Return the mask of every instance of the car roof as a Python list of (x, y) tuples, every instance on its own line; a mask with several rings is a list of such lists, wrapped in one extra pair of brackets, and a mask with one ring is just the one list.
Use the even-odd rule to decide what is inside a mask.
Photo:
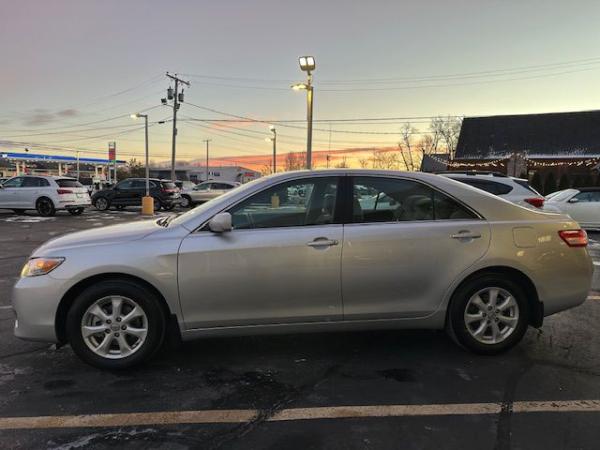
[(578, 190), (581, 192), (591, 192), (600, 191), (600, 187), (582, 187), (578, 188), (572, 188)]

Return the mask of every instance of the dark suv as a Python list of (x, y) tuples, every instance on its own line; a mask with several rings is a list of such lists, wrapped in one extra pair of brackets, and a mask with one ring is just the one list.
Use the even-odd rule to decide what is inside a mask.
[[(128, 206), (141, 206), (142, 199), (145, 195), (146, 187), (146, 180), (143, 178), (128, 178), (117, 183), (114, 187), (96, 192), (92, 197), (92, 204), (100, 211), (106, 210), (113, 206), (120, 210)], [(173, 182), (169, 180), (150, 179), (150, 194), (154, 199), (154, 209), (157, 211), (162, 208), (166, 210), (171, 210), (176, 205), (181, 203), (181, 198), (179, 190)]]

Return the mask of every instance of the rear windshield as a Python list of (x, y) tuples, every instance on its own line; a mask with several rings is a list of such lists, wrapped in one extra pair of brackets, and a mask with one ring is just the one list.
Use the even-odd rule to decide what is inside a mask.
[(70, 179), (58, 179), (56, 180), (55, 180), (59, 187), (64, 188), (77, 188), (84, 187), (81, 183), (76, 180)]
[(173, 182), (161, 182), (163, 189), (175, 189), (176, 187), (175, 183)]
[(513, 179), (516, 183), (522, 187), (523, 187), (535, 194), (539, 196), (541, 196), (541, 194), (531, 187), (526, 180), (518, 179), (514, 178), (516, 179)]
[(464, 183), (496, 195), (504, 195), (512, 191), (513, 188), (511, 186), (501, 183), (487, 180), (479, 179), (459, 178), (455, 179)]

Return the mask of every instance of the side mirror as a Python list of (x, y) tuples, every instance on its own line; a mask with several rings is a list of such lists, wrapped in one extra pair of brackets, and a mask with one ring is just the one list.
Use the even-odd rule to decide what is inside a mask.
[(215, 233), (219, 233), (228, 232), (232, 230), (232, 218), (231, 214), (227, 212), (216, 214), (208, 223), (209, 230)]
[(576, 198), (572, 198), (568, 200), (568, 203), (578, 203), (579, 201), (580, 200)]

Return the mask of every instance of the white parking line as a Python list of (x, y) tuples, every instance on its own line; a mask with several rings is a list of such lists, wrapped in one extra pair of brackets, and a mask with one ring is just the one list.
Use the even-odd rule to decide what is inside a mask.
[[(259, 410), (237, 410), (171, 411), (139, 413), (100, 414), (67, 416), (11, 417), (0, 418), (0, 429), (80, 428), (85, 427), (116, 427), (150, 425), (243, 423), (258, 419)], [(396, 405), (343, 406), (283, 409), (265, 420), (273, 422), (303, 420), (418, 416), (450, 416), (499, 414), (502, 410), (502, 403), (468, 403), (464, 404)], [(600, 412), (600, 400), (575, 400), (571, 401), (535, 401), (515, 402), (511, 405), (513, 413), (555, 413), (576, 412), (595, 413)]]
[(12, 306), (10, 305), (2, 305), (4, 306), (0, 306), (0, 310), (11, 309), (12, 309)]

